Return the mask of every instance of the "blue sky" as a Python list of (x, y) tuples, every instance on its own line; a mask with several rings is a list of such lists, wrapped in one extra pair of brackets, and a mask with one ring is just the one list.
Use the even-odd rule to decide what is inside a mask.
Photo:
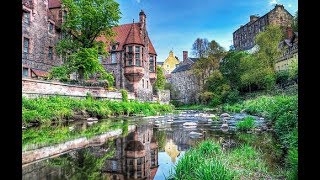
[(246, 24), (249, 20), (249, 15), (257, 14), (261, 16), (273, 9), (275, 4), (283, 4), (285, 8), (293, 15), (294, 15), (298, 8), (298, 0), (116, 0), (120, 5), (120, 9), (122, 13), (121, 17), (120, 24), (131, 23), (134, 18), (135, 22), (139, 21), (139, 13), (142, 8), (147, 16), (147, 28), (149, 35), (158, 55), (157, 61), (162, 63), (167, 57), (171, 49), (177, 57), (182, 61), (182, 51), (185, 50), (189, 51), (189, 57), (193, 56), (191, 51), (192, 45), (196, 38), (206, 38), (210, 41), (215, 40), (228, 51), (232, 41), (232, 33), (242, 25)]

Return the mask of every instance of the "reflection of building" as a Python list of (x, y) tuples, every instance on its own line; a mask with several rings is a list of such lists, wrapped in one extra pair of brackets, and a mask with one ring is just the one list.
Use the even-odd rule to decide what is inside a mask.
[(115, 141), (116, 151), (113, 157), (107, 160), (105, 166), (103, 170), (110, 179), (153, 179), (157, 171), (158, 165), (158, 144), (153, 136), (153, 132), (150, 125), (144, 125), (137, 128), (134, 132), (130, 133), (127, 137), (119, 138)]
[(179, 153), (178, 148), (176, 144), (174, 144), (174, 143), (171, 138), (166, 144), (165, 147), (165, 152), (171, 157), (171, 161), (174, 163), (175, 163), (177, 157), (179, 156), (180, 152)]

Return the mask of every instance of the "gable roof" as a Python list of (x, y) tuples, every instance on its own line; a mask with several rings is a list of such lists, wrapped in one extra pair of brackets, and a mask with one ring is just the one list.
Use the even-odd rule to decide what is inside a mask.
[(61, 7), (61, 3), (60, 0), (49, 0), (48, 5), (49, 9), (52, 8), (60, 8)]

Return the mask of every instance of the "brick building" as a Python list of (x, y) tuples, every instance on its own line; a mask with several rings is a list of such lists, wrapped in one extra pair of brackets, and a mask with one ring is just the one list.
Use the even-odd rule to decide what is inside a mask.
[(63, 22), (63, 18), (66, 12), (61, 9), (61, 5), (59, 0), (22, 0), (22, 73), (23, 77), (40, 78), (46, 76), (48, 72), (52, 67), (61, 65), (62, 61), (60, 57), (56, 55), (55, 50), (55, 46), (58, 41), (61, 37), (61, 23)]
[(179, 101), (186, 104), (195, 103), (197, 100), (198, 95), (200, 91), (199, 87), (198, 82), (191, 69), (193, 64), (199, 59), (197, 58), (192, 58), (188, 57), (188, 51), (183, 51), (183, 61), (172, 71), (171, 76), (170, 82), (171, 82), (174, 92), (171, 93), (171, 99)]
[(146, 16), (142, 10), (139, 14), (139, 22), (136, 23), (124, 24), (112, 28), (116, 34), (114, 41), (110, 43), (103, 37), (96, 38), (99, 41), (104, 41), (107, 45), (106, 49), (110, 54), (110, 56), (106, 58), (100, 58), (101, 62), (108, 72), (113, 73), (115, 80), (115, 87), (119, 89), (124, 88), (135, 93), (139, 100), (152, 100), (153, 96), (152, 84), (156, 81), (156, 68), (157, 54), (149, 37), (146, 26)]
[(235, 49), (238, 50), (248, 50), (254, 47), (255, 43), (255, 38), (258, 33), (265, 30), (266, 26), (269, 25), (279, 25), (283, 27), (287, 27), (291, 26), (291, 24), (293, 17), (284, 7), (283, 5), (276, 4), (274, 9), (273, 9), (264, 15), (260, 17), (256, 15), (251, 15), (250, 17), (250, 21), (246, 24), (242, 26), (233, 33), (233, 44)]
[[(152, 85), (156, 79), (156, 68), (157, 54), (148, 35), (146, 27), (146, 15), (142, 10), (139, 14), (139, 22), (121, 25), (112, 28), (116, 35), (112, 43), (106, 41), (104, 37), (97, 38), (97, 41), (103, 41), (107, 44), (106, 49), (111, 55), (107, 58), (98, 57), (101, 62), (107, 71), (113, 73), (115, 80), (115, 87), (118, 89), (122, 88), (134, 93), (141, 100), (153, 100)], [(61, 26), (67, 13), (61, 6), (61, 0), (23, 0), (22, 17), (22, 73), (23, 77), (34, 78), (41, 78), (47, 76), (51, 68), (62, 64), (62, 58), (56, 55), (55, 48), (56, 43), (62, 38)]]

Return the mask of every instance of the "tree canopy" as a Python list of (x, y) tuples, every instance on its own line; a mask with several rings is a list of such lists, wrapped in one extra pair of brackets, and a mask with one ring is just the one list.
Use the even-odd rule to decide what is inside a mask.
[(156, 68), (157, 79), (155, 83), (154, 84), (154, 89), (157, 90), (163, 90), (165, 86), (166, 81), (165, 76), (163, 70), (163, 68), (157, 65)]
[(106, 57), (108, 53), (105, 49), (105, 43), (96, 41), (97, 37), (104, 35), (107, 39), (111, 39), (114, 34), (112, 30), (112, 27), (117, 25), (120, 18), (120, 14), (119, 4), (113, 0), (80, 0), (76, 1), (72, 0), (62, 0), (63, 8), (67, 11), (67, 15), (64, 19), (62, 26), (62, 31), (63, 37), (56, 46), (56, 52), (64, 58), (64, 64), (61, 68), (65, 68), (68, 74), (75, 72), (79, 73), (79, 79), (88, 78), (90, 75), (99, 74), (101, 79), (107, 79), (110, 85), (112, 85), (114, 80), (112, 75), (106, 72), (102, 65), (98, 60), (98, 56)]

